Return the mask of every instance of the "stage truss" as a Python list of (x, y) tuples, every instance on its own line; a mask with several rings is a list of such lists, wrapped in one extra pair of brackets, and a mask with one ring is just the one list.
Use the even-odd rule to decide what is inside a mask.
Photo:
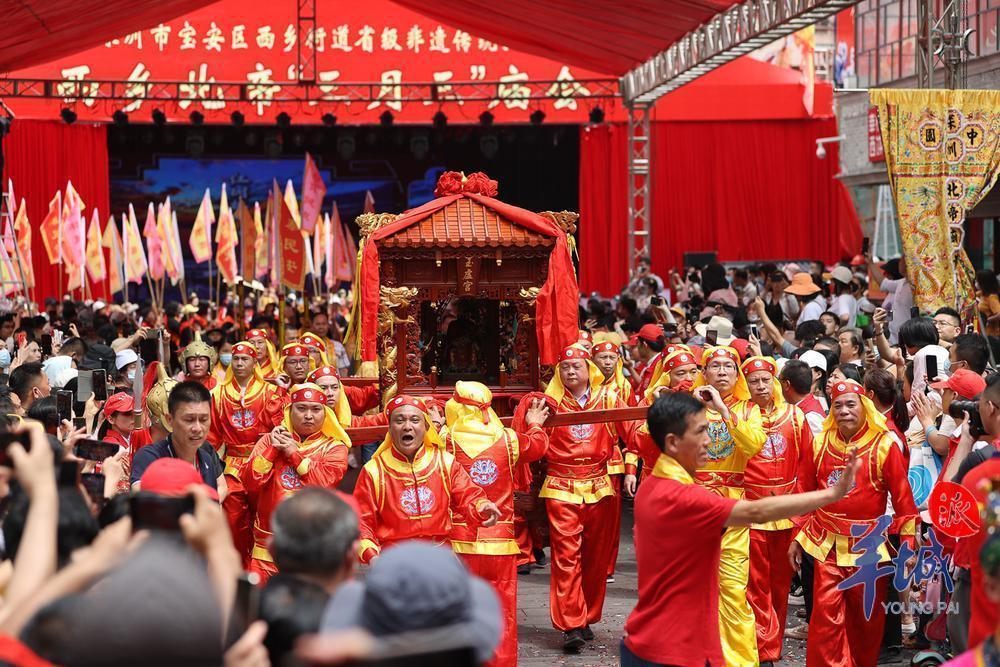
[(624, 75), (621, 80), (622, 99), (629, 112), (629, 231), (630, 267), (634, 269), (640, 256), (649, 254), (651, 223), (650, 177), (654, 166), (651, 158), (649, 113), (651, 108), (660, 97), (737, 58), (856, 4), (859, 0), (746, 0), (714, 16), (702, 25)]

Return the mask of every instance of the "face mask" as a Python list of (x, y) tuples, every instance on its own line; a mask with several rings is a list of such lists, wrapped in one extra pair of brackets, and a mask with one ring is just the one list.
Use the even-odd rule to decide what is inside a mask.
[(0, 368), (6, 368), (10, 366), (11, 362), (11, 356), (9, 351), (5, 348), (0, 348)]
[(233, 354), (229, 353), (223, 353), (225, 354), (220, 354), (219, 358), (220, 362), (224, 367), (228, 367), (231, 363)]
[(129, 371), (126, 376), (128, 380), (130, 383), (134, 382), (135, 378), (135, 371)]

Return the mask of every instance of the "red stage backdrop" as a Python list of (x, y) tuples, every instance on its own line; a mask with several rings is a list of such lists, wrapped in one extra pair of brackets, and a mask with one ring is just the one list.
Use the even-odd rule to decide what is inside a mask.
[[(834, 177), (840, 167), (836, 144), (829, 145), (826, 160), (816, 159), (815, 139), (837, 135), (836, 118), (770, 121), (654, 122), (651, 244), (653, 269), (664, 278), (671, 267), (681, 268), (683, 252), (716, 250), (720, 261), (747, 260), (816, 259), (831, 263), (860, 252), (861, 230), (846, 188)], [(584, 129), (581, 136), (580, 228), (579, 239), (581, 290), (615, 295), (627, 282), (627, 129), (618, 123)]]
[[(66, 125), (60, 121), (42, 121), (17, 119), (11, 132), (3, 141), (4, 163), (3, 184), (6, 189), (8, 178), (12, 178), (18, 203), (24, 197), (29, 221), (32, 228), (32, 251), (36, 285), (34, 291), (37, 300), (58, 295), (67, 284), (65, 273), (49, 263), (39, 230), (40, 225), (48, 210), (48, 204), (57, 191), (65, 192), (67, 181), (71, 181), (86, 206), (84, 212), (88, 225), (94, 206), (99, 210), (102, 231), (110, 214), (107, 137), (105, 126), (81, 124)], [(93, 293), (95, 297), (106, 297), (104, 282)]]
[[(170, 119), (187, 121), (192, 110), (202, 111), (208, 121), (227, 122), (232, 111), (244, 112), (247, 122), (271, 122), (283, 110), (297, 122), (319, 123), (323, 113), (333, 112), (341, 123), (375, 122), (388, 109), (398, 121), (427, 123), (442, 106), (452, 122), (478, 122), (479, 115), (488, 109), (499, 122), (526, 122), (534, 110), (543, 109), (547, 122), (581, 122), (598, 102), (588, 99), (597, 89), (584, 80), (608, 76), (508, 48), (384, 0), (336, 4), (336, 12), (320, 10), (316, 29), (304, 37), (316, 50), (320, 102), (278, 106), (274, 84), (294, 82), (297, 64), (295, 3), (266, 0), (223, 0), (173, 21), (124, 35), (105, 44), (47, 64), (9, 73), (10, 78), (70, 79), (82, 83), (61, 88), (62, 100), (7, 99), (20, 117), (56, 119), (62, 106), (71, 105), (81, 120), (107, 120), (119, 107), (147, 122), (153, 109), (162, 109)], [(182, 94), (191, 98), (178, 104), (137, 100), (116, 102), (93, 100), (94, 91), (110, 91), (109, 81), (132, 81), (131, 94), (142, 90), (146, 81), (185, 82)], [(455, 103), (449, 83), (486, 81), (502, 100)], [(247, 102), (220, 101), (219, 82), (251, 82)], [(438, 101), (407, 101), (405, 83), (437, 83)], [(374, 82), (375, 102), (340, 102), (354, 90), (350, 82)], [(599, 102), (610, 118), (621, 109), (612, 99)], [(529, 98), (547, 94), (563, 95), (563, 99), (542, 101)]]

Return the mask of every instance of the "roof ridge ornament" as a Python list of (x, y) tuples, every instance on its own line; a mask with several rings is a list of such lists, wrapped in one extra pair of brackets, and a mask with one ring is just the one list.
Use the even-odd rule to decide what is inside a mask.
[(498, 194), (498, 181), (489, 178), (484, 172), (475, 172), (467, 176), (463, 172), (453, 171), (445, 171), (439, 178), (434, 191), (435, 197), (464, 194), (475, 194), (495, 198)]

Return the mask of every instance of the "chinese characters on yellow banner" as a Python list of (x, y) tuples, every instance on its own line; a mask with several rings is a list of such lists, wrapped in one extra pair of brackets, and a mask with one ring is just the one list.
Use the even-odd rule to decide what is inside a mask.
[(915, 302), (925, 314), (945, 306), (957, 308), (967, 323), (975, 317), (974, 269), (963, 247), (965, 218), (975, 205), (989, 192), (1000, 174), (1000, 92), (964, 90), (897, 90), (882, 89), (870, 91), (871, 104), (878, 109), (885, 158), (898, 216), (908, 276), (913, 288)]

